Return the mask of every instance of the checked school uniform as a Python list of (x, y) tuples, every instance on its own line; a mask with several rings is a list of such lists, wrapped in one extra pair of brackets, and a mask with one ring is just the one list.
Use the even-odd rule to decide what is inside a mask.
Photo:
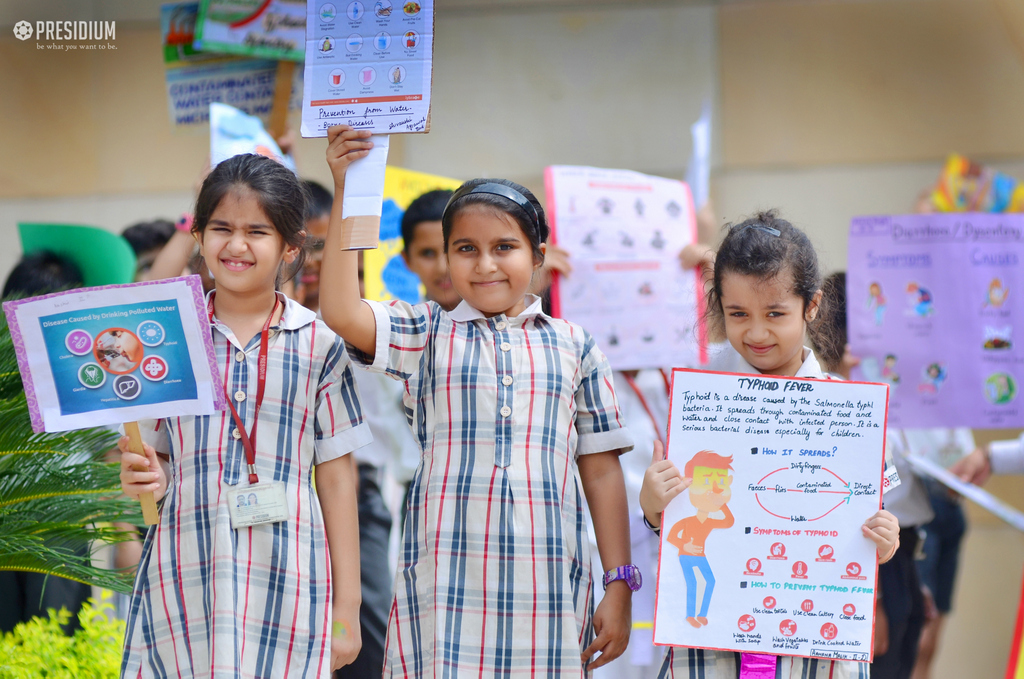
[[(249, 484), (245, 454), (229, 410), (211, 416), (174, 418), (140, 423), (144, 439), (159, 452), (169, 454), (172, 476), (160, 512), (160, 523), (148, 529), (128, 617), (121, 677), (200, 677), (243, 679), (255, 677), (330, 677), (331, 573), (324, 521), (311, 477), (314, 465), (338, 458), (373, 440), (363, 421), (349, 360), (341, 340), (309, 310), (277, 294), (286, 306), (278, 325), (271, 327), (265, 387), (256, 442), (256, 466), (260, 482), (283, 481), (288, 498), (289, 518), (283, 522), (233, 529), (230, 523), (226, 492), (238, 484)], [(242, 346), (230, 329), (214, 318), (212, 331), (218, 369), (246, 430), (251, 429), (256, 397), (259, 334)]]
[(433, 302), (418, 305), (369, 303), (376, 317), (376, 343), (374, 360), (350, 347), (353, 360), (404, 382), (407, 414), (423, 456), (412, 480), (389, 627), (384, 677), (584, 677), (580, 654), (593, 639), (591, 561), (576, 456), (632, 448), (632, 440), (621, 419), (614, 394), (610, 366), (590, 336), (580, 326), (543, 314), (539, 299), (530, 296), (527, 310), (515, 317), (500, 315), (488, 318), (464, 302), (448, 314)]
[[(736, 652), (680, 647), (670, 647), (667, 652), (658, 679), (736, 679), (740, 676), (741, 654)], [(774, 675), (775, 679), (870, 679), (870, 666), (866, 663), (785, 656), (778, 656)], [(711, 362), (708, 370), (753, 374), (760, 374), (730, 345), (726, 345)], [(795, 377), (827, 379), (812, 351), (804, 346), (804, 360)]]

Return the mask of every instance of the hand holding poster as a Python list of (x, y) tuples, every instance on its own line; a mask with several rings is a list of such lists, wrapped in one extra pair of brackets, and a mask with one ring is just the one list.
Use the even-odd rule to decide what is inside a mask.
[(670, 503), (663, 515), (654, 638), (656, 644), (783, 655), (870, 661), (877, 561), (875, 545), (862, 534), (862, 523), (880, 509), (887, 393), (886, 385), (677, 370), (673, 374), (667, 456), (693, 484)]
[(895, 427), (960, 427), (991, 428), (1024, 426), (1024, 411), (1016, 400), (1024, 371), (1024, 351), (1015, 334), (1016, 318), (1024, 314), (1021, 267), (1024, 256), (1024, 214), (933, 214), (923, 215), (860, 217), (852, 220), (849, 240), (847, 296), (850, 350), (862, 360), (854, 377), (888, 383), (891, 389), (890, 422)]
[(198, 275), (162, 281), (79, 289), (3, 303), (3, 308), (9, 325), (26, 394), (33, 430), (51, 432), (179, 416), (210, 414), (227, 406), (218, 376), (208, 324), (202, 313), (202, 288)]
[(551, 166), (545, 172), (548, 212), (553, 242), (571, 253), (573, 271), (570, 277), (556, 277), (551, 291), (553, 314), (581, 324), (592, 333), (615, 370), (658, 368), (683, 365), (695, 366), (706, 361), (702, 315), (703, 299), (698, 289), (696, 271), (682, 269), (678, 257), (684, 246), (697, 241), (696, 220), (690, 190), (680, 181), (628, 171), (568, 166)]

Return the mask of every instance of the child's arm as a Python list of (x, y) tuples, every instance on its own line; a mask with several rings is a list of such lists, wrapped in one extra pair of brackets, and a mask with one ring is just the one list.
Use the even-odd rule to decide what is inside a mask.
[[(123, 493), (132, 498), (138, 498), (140, 494), (150, 492), (154, 493), (154, 500), (158, 501), (165, 495), (171, 474), (168, 461), (158, 455), (153, 447), (145, 443), (143, 445), (145, 456), (141, 456), (128, 450), (129, 436), (122, 436), (118, 442), (118, 448), (121, 453), (120, 465), (121, 469), (120, 476)], [(145, 471), (135, 471), (135, 468), (141, 469)]]
[(335, 670), (354, 661), (361, 647), (361, 633), (359, 619), (361, 596), (358, 519), (356, 498), (357, 480), (352, 456), (348, 454), (316, 465), (316, 488), (324, 519), (331, 565), (332, 583), (331, 670)]
[(371, 358), (375, 355), (376, 323), (372, 310), (362, 302), (359, 290), (357, 250), (342, 250), (343, 236), (342, 216), (345, 175), (351, 162), (366, 156), (373, 144), (365, 140), (372, 134), (367, 130), (354, 130), (345, 124), (328, 128), (327, 161), (334, 177), (335, 195), (325, 244), (320, 276), (320, 311), (326, 324), (346, 341)]
[(862, 525), (863, 534), (876, 544), (876, 549), (879, 559), (879, 563), (885, 563), (893, 557), (899, 545), (899, 524), (897, 518), (887, 510), (879, 510)]
[[(577, 460), (584, 492), (589, 504), (602, 565), (604, 572), (631, 563), (629, 517), (624, 480), (617, 451), (581, 455)], [(632, 592), (624, 580), (610, 583), (594, 616), (595, 641), (581, 654), (584, 664), (598, 651), (602, 654), (588, 666), (592, 669), (607, 664), (622, 654), (628, 643), (631, 630), (631, 608)], [(595, 577), (595, 587), (600, 579)]]
[(691, 485), (693, 479), (684, 479), (675, 464), (665, 458), (663, 444), (659, 441), (655, 441), (652, 462), (645, 473), (639, 498), (646, 521), (655, 529), (659, 529), (661, 524), (661, 515), (671, 500), (680, 494)]

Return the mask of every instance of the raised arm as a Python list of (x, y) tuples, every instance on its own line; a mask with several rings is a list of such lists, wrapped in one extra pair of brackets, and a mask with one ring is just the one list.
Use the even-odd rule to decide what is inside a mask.
[(344, 224), (342, 217), (345, 175), (352, 162), (366, 156), (373, 144), (367, 140), (371, 132), (364, 130), (355, 130), (342, 124), (328, 129), (327, 161), (333, 174), (335, 185), (335, 199), (333, 204), (320, 274), (320, 311), (326, 324), (345, 340), (370, 357), (375, 355), (376, 326), (373, 311), (361, 300), (358, 276), (357, 250), (342, 250)]

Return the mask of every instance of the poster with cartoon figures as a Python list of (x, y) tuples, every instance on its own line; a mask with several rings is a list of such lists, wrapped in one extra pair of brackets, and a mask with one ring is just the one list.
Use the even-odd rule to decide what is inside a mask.
[(8, 321), (29, 406), (33, 430), (51, 432), (123, 423), (141, 419), (210, 414), (227, 406), (219, 380), (198, 275), (162, 281), (80, 289), (3, 303), (3, 309)]
[(328, 126), (343, 124), (380, 134), (428, 132), (432, 71), (434, 13), (433, 0), (307, 0), (306, 48), (301, 133), (303, 137), (326, 137)]
[(881, 508), (887, 385), (675, 369), (672, 382), (667, 456), (692, 484), (669, 504), (662, 518), (654, 634), (654, 644), (870, 662), (872, 656), (873, 616), (877, 570), (876, 547), (862, 532), (862, 523)]
[(193, 47), (208, 52), (222, 52), (281, 60), (302, 61), (304, 57), (306, 18), (302, 2), (293, 0), (200, 0)]
[(698, 292), (696, 271), (681, 268), (678, 256), (685, 245), (696, 242), (696, 220), (690, 190), (684, 182), (629, 171), (572, 166), (550, 166), (545, 171), (547, 210), (554, 243), (569, 251), (573, 270), (569, 277), (557, 277), (551, 291), (553, 314), (581, 324), (593, 335), (615, 370), (699, 365), (706, 362), (702, 298)]
[(853, 219), (850, 232), (847, 283), (847, 304), (850, 350), (862, 360), (853, 377), (890, 384), (890, 422), (896, 427), (956, 427), (995, 428), (1024, 426), (1024, 412), (1018, 394), (1024, 374), (1024, 351), (1019, 345), (1017, 322), (1024, 312), (1020, 267), (1024, 257), (1024, 215), (972, 213), (866, 217)]

